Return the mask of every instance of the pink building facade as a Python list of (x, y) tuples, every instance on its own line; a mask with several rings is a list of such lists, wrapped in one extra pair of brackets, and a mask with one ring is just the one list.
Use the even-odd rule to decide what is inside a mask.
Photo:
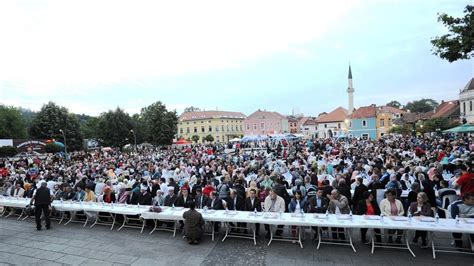
[(244, 135), (267, 135), (276, 134), (289, 133), (289, 124), (288, 119), (284, 116), (276, 112), (272, 112), (257, 110), (257, 111), (248, 116), (244, 121)]

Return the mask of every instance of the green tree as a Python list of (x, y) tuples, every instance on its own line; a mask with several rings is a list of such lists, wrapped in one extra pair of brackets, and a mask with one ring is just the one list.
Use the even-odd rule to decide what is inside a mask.
[(23, 121), (20, 110), (14, 107), (7, 106), (3, 105), (0, 105), (0, 139), (21, 139), (27, 137), (27, 132), (24, 121)]
[(432, 111), (438, 106), (438, 103), (432, 99), (427, 99), (423, 98), (423, 99), (416, 101), (409, 102), (405, 105), (404, 109), (414, 113), (420, 113)]
[(59, 152), (63, 150), (60, 146), (54, 143), (50, 143), (46, 145), (45, 146), (45, 151), (48, 153), (55, 153)]
[(191, 107), (187, 107), (184, 109), (184, 113), (189, 112), (197, 112), (201, 111), (201, 109), (197, 107), (189, 106)]
[(407, 124), (399, 126), (394, 126), (390, 129), (390, 133), (396, 134), (409, 135), (411, 134), (412, 130), (412, 126)]
[(400, 109), (402, 107), (401, 103), (395, 100), (392, 101), (386, 104), (386, 106), (394, 107), (395, 108)]
[(63, 135), (60, 130), (63, 130), (66, 137), (67, 150), (80, 150), (83, 146), (83, 137), (81, 133), (78, 118), (73, 114), (69, 113), (67, 109), (64, 107), (59, 106), (52, 102), (45, 104), (33, 119), (29, 129), (30, 137), (41, 139), (47, 138), (47, 139), (51, 138), (64, 143)]
[(205, 136), (204, 140), (209, 142), (213, 142), (214, 141), (214, 137), (213, 136), (209, 134), (210, 135)]
[(4, 146), (0, 147), (0, 157), (10, 157), (16, 155), (18, 152), (17, 148), (12, 146)]
[(126, 139), (132, 140), (130, 141), (133, 142), (133, 134), (129, 131), (133, 129), (133, 123), (131, 117), (121, 109), (117, 108), (115, 111), (110, 110), (106, 113), (102, 113), (99, 117), (98, 126), (99, 132), (98, 130), (99, 143), (104, 146), (117, 147), (122, 147), (126, 144), (130, 142)]
[(99, 127), (98, 129), (99, 122), (99, 118), (97, 117), (92, 117), (90, 116), (84, 119), (79, 118), (80, 124), (80, 129), (82, 134), (84, 138), (89, 139), (97, 139), (99, 135)]
[(453, 122), (446, 118), (433, 118), (425, 121), (424, 120), (423, 127), (423, 131), (426, 132), (436, 132), (439, 130), (443, 130), (448, 129), (452, 127), (456, 126)]
[(450, 33), (432, 39), (431, 42), (433, 46), (432, 53), (443, 59), (453, 62), (460, 59), (469, 59), (474, 56), (474, 5), (467, 5), (464, 10), (465, 16), (461, 18), (455, 18), (444, 13), (438, 15), (438, 22), (442, 22), (443, 25), (447, 27)]
[(193, 142), (197, 143), (199, 141), (200, 137), (197, 135), (193, 135), (191, 138)]
[(177, 115), (175, 111), (168, 111), (165, 105), (158, 101), (144, 108), (142, 108), (139, 121), (141, 120), (146, 125), (145, 140), (155, 145), (167, 145), (171, 144), (173, 139), (177, 133), (177, 126), (178, 120)]

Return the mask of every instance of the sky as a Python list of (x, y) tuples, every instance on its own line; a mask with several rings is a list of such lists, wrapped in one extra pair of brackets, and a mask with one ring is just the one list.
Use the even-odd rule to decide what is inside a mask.
[(340, 106), (347, 108), (347, 71), (351, 63), (355, 91), (354, 102), (355, 107), (373, 104), (382, 105), (396, 99), (403, 104), (425, 97), (439, 101), (458, 99), (459, 92), (474, 75), (474, 60), (466, 60), (450, 63), (432, 55), (430, 39), (446, 33), (446, 29), (437, 20), (437, 12), (460, 16), (469, 0), (416, 0), (274, 1), (119, 1), (121, 0), (21, 1), (0, 1), (0, 103), (38, 111), (47, 101), (53, 101), (75, 113), (95, 115), (120, 107), (131, 114), (140, 112), (141, 108), (158, 101), (180, 114), (188, 105), (207, 110), (237, 111), (248, 115), (258, 109), (276, 111), (283, 114), (300, 113), (311, 116), (330, 111)]

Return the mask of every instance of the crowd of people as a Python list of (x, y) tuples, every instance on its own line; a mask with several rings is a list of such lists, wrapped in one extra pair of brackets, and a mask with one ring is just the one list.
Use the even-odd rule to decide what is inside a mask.
[[(179, 206), (190, 208), (184, 227), (191, 245), (198, 243), (202, 232), (203, 221), (196, 209), (223, 209), (248, 211), (330, 213), (395, 216), (429, 216), (442, 215), (444, 195), (454, 195), (460, 190), (460, 200), (451, 203), (451, 217), (474, 218), (474, 175), (472, 164), (474, 157), (474, 145), (470, 137), (453, 139), (441, 137), (419, 138), (413, 137), (389, 136), (379, 140), (343, 139), (330, 139), (265, 141), (257, 143), (237, 145), (237, 149), (228, 149), (227, 145), (212, 144), (200, 144), (184, 147), (169, 147), (157, 149), (145, 149), (129, 153), (114, 150), (83, 152), (72, 152), (67, 161), (59, 155), (49, 155), (44, 158), (5, 158), (0, 161), (0, 183), (4, 196), (33, 198), (42, 186), (47, 187), (53, 200), (136, 204), (155, 206)], [(422, 246), (427, 247), (427, 233), (418, 230), (412, 240), (415, 244), (421, 238)], [(346, 237), (343, 228), (333, 228), (331, 234), (334, 239), (343, 241)], [(401, 242), (401, 230), (389, 231), (388, 242)], [(462, 247), (462, 235), (454, 234), (456, 246)], [(367, 229), (361, 229), (361, 241), (367, 243)], [(384, 191), (384, 199), (377, 203), (377, 191)], [(380, 230), (374, 230), (378, 242), (382, 242)], [(276, 236), (282, 236), (283, 226), (278, 226)], [(401, 197), (403, 191), (409, 191), (408, 197)], [(216, 222), (213, 229), (218, 232), (220, 228)], [(264, 226), (269, 237), (270, 227)], [(237, 231), (245, 226), (239, 225)]]

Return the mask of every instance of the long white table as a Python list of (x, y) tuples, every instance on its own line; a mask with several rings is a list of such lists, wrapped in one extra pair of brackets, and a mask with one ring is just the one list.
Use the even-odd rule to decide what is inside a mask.
[[(203, 216), (204, 220), (209, 222), (242, 223), (277, 225), (307, 227), (356, 228), (383, 229), (418, 230), (433, 232), (458, 233), (474, 234), (474, 219), (439, 219), (437, 223), (434, 218), (428, 217), (415, 217), (411, 219), (404, 217), (388, 217), (357, 215), (350, 216), (346, 215), (304, 214), (303, 216), (290, 213), (257, 213), (241, 211), (207, 210), (209, 211), (199, 210)], [(183, 220), (183, 214), (187, 209), (178, 207), (176, 208), (164, 208), (162, 212), (158, 213), (149, 211), (150, 206), (145, 206), (92, 203), (66, 202), (54, 201), (52, 204), (56, 210), (64, 212), (71, 211), (81, 211), (98, 213), (102, 212), (127, 216), (139, 216), (143, 221), (150, 220), (179, 221)], [(24, 209), (29, 203), (29, 199), (23, 199), (0, 197), (0, 206)], [(435, 249), (433, 240), (432, 242), (433, 253)], [(126, 220), (122, 226), (125, 226)]]

